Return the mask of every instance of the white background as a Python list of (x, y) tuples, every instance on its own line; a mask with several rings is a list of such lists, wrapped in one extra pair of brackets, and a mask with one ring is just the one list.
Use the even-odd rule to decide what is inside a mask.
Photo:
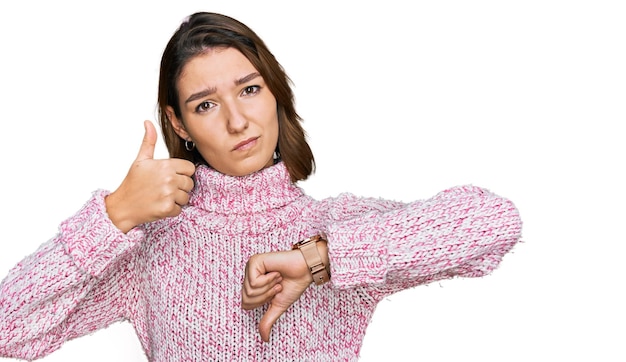
[[(524, 221), (523, 240), (492, 275), (479, 279), (456, 279), (404, 291), (381, 302), (371, 324), (362, 349), (362, 361), (622, 361), (626, 360), (624, 278), (626, 179), (624, 175), (626, 100), (626, 11), (621, 1), (396, 1), (234, 2), (205, 0), (193, 2), (153, 1), (140, 6), (130, 1), (87, 2), (47, 1), (2, 2), (0, 6), (1, 209), (0, 276), (56, 233), (57, 224), (77, 211), (96, 188), (116, 189), (134, 158), (143, 135), (142, 120), (155, 118), (158, 67), (162, 49), (184, 16), (198, 10), (222, 12), (245, 22), (263, 38), (294, 81), (298, 107), (319, 166), (316, 175), (301, 186), (316, 199), (344, 192), (405, 201), (430, 197), (440, 190), (459, 184), (477, 184), (515, 201)], [(42, 361), (146, 361), (130, 324), (119, 324), (70, 342)], [(166, 157), (165, 147), (160, 142), (156, 157)]]

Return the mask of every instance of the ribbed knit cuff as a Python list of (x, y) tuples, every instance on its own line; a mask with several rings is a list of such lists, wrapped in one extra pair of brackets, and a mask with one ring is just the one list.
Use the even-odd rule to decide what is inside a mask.
[(340, 223), (329, 226), (327, 233), (331, 275), (331, 283), (338, 288), (347, 288), (373, 284), (384, 283), (388, 265), (387, 245), (382, 241), (381, 234), (375, 230), (368, 230), (355, 231), (354, 226), (344, 226)]
[(144, 237), (143, 231), (139, 228), (135, 228), (124, 234), (112, 223), (107, 214), (104, 199), (110, 192), (103, 190), (94, 191), (91, 199), (84, 205), (80, 211), (60, 225), (61, 240), (65, 243), (67, 253), (71, 256), (78, 267), (95, 277), (99, 277), (115, 266), (115, 262), (121, 256), (127, 253), (138, 244)]

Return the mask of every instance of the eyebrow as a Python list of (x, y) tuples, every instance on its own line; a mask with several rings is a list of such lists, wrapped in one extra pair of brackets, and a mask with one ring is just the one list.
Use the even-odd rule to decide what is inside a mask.
[[(185, 100), (185, 104), (192, 102), (210, 95), (216, 92), (216, 87), (211, 87), (195, 93)], [(245, 76), (234, 81), (235, 86), (239, 86), (248, 82), (255, 78), (260, 76), (260, 73), (254, 72)]]

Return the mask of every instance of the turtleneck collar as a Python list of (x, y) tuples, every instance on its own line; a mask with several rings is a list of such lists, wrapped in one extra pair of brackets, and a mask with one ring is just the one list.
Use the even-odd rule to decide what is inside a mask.
[(197, 167), (194, 177), (195, 185), (190, 195), (189, 205), (201, 208), (207, 211), (222, 214), (250, 214), (280, 208), (303, 195), (303, 191), (292, 182), (283, 161), (276, 164), (246, 176), (231, 176), (225, 175), (209, 167), (202, 165)]

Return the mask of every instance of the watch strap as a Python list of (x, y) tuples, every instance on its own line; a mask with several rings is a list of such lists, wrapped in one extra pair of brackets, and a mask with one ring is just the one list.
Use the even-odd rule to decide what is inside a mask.
[(305, 260), (316, 285), (324, 284), (330, 280), (330, 274), (327, 268), (324, 264), (318, 251), (316, 243), (320, 241), (326, 241), (319, 235), (317, 235), (303, 240), (293, 245), (292, 249), (299, 249), (301, 252)]

